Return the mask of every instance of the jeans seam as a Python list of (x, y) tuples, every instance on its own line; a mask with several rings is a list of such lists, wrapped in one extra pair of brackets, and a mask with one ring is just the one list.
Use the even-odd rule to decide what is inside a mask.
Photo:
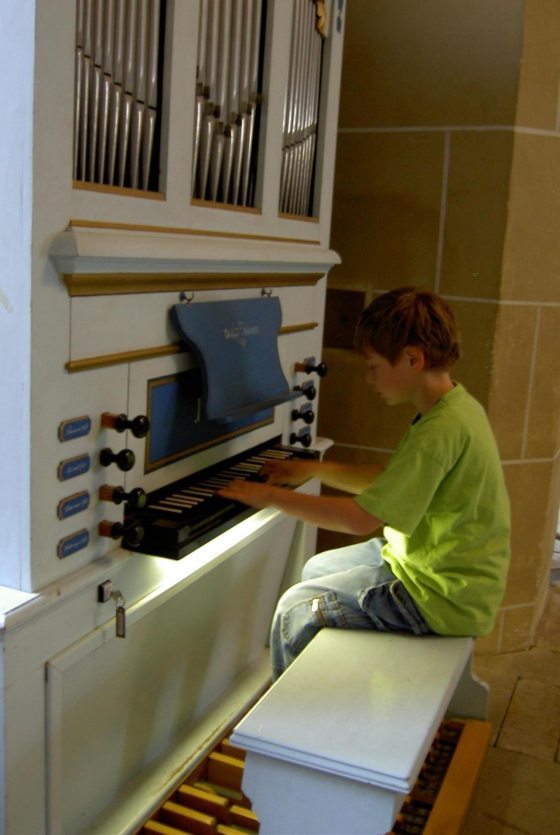
[[(321, 596), (311, 597), (311, 609), (312, 613), (316, 613), (317, 619), (320, 622), (320, 626), (323, 628), (327, 627), (324, 613), (321, 607)], [(313, 607), (316, 600), (317, 602), (317, 607), (315, 610)]]
[[(339, 624), (343, 624), (342, 628), (350, 628), (350, 625), (342, 609), (336, 592), (332, 591), (326, 591), (319, 595), (315, 595), (310, 601), (317, 599), (319, 601), (317, 610), (322, 628), (331, 628), (326, 617), (329, 607), (334, 610), (333, 614), (337, 622), (337, 628)], [(327, 597), (329, 600), (329, 605), (326, 612), (322, 605)]]

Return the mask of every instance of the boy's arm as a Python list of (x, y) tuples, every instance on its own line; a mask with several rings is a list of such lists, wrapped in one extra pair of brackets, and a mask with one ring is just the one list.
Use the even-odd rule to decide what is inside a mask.
[(374, 481), (383, 470), (383, 467), (374, 465), (369, 466), (348, 464), (337, 462), (312, 461), (297, 459), (292, 459), (285, 461), (272, 462), (263, 466), (262, 472), (267, 478), (269, 484), (278, 486), (283, 485), (298, 485), (311, 478), (317, 478), (325, 485), (347, 492), (357, 494), (363, 490)]
[(274, 507), (305, 522), (330, 530), (362, 536), (370, 535), (384, 523), (365, 511), (351, 498), (318, 496), (310, 495), (256, 482), (249, 482), (239, 480), (218, 491), (223, 496), (257, 508)]

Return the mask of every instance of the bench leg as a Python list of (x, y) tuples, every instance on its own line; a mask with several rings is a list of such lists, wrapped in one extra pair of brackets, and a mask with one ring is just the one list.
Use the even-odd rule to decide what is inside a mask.
[(472, 671), (472, 662), (473, 654), (471, 651), (448, 707), (447, 712), (448, 716), (477, 719), (483, 721), (487, 719), (488, 707), (488, 685), (477, 678)]
[(313, 769), (254, 753), (248, 751), (244, 769), (243, 790), (251, 799), (254, 810), (260, 821), (260, 835), (285, 835), (290, 832), (302, 835), (323, 835), (336, 832), (346, 835), (382, 835), (390, 830), (404, 799), (404, 794)]

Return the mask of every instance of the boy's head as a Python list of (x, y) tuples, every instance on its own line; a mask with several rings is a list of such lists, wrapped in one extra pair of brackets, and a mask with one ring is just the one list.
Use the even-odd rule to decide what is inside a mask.
[(449, 370), (460, 357), (459, 333), (453, 311), (441, 297), (430, 291), (412, 287), (403, 287), (381, 294), (363, 311), (357, 326), (354, 339), (356, 349), (363, 354), (373, 351), (386, 359), (394, 366), (406, 347), (416, 346), (421, 349), (424, 356), (424, 368), (428, 370)]

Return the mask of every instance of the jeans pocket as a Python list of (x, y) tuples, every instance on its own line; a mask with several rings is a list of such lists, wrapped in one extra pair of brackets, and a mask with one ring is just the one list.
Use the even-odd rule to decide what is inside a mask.
[(366, 589), (361, 596), (359, 602), (362, 610), (371, 620), (377, 630), (382, 631), (399, 631), (410, 632), (417, 635), (425, 634), (431, 631), (400, 580), (395, 579)]
[(400, 580), (396, 580), (390, 584), (390, 592), (395, 603), (401, 613), (403, 620), (409, 624), (410, 630), (417, 635), (429, 634), (432, 630), (428, 626), (413, 600)]

